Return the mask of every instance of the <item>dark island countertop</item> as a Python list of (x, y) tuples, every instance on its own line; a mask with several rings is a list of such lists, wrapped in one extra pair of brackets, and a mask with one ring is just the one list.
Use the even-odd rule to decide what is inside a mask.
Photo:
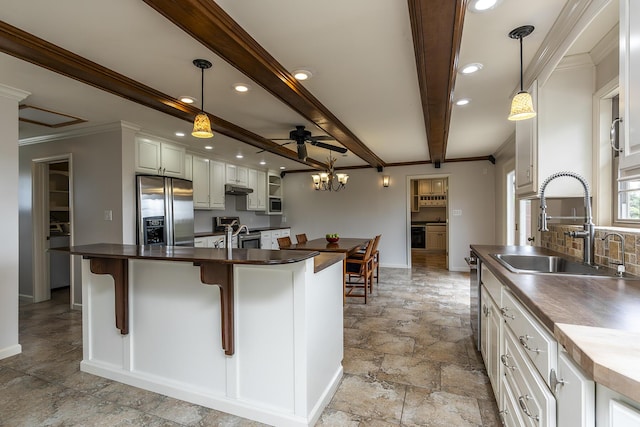
[(314, 270), (317, 272), (345, 258), (339, 254), (321, 253), (314, 251), (264, 250), (260, 249), (233, 249), (229, 258), (227, 249), (186, 247), (180, 246), (160, 246), (111, 244), (101, 243), (96, 244), (77, 246), (66, 248), (72, 255), (80, 255), (86, 257), (115, 258), (122, 259), (140, 259), (189, 262), (199, 263), (208, 262), (231, 264), (274, 265), (292, 263), (303, 261), (309, 258), (314, 258)]
[(513, 273), (500, 264), (491, 254), (503, 253), (522, 254), (540, 254), (566, 256), (543, 248), (527, 246), (503, 246), (471, 245), (471, 249), (475, 252), (484, 264), (553, 334), (560, 344), (564, 346), (575, 362), (597, 382), (640, 402), (640, 280), (601, 276)]

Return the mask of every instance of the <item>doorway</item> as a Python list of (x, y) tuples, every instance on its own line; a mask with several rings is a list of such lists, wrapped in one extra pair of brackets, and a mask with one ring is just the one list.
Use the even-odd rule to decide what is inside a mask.
[(409, 211), (408, 216), (410, 220), (409, 243), (409, 264), (413, 267), (427, 267), (448, 270), (448, 243), (449, 239), (448, 220), (448, 176), (439, 176), (427, 175), (408, 178), (409, 195)]
[(50, 300), (52, 289), (69, 288), (70, 299), (69, 303), (74, 309), (73, 260), (68, 252), (49, 250), (57, 248), (73, 246), (73, 202), (72, 169), (71, 154), (34, 160), (32, 166), (32, 187), (33, 201), (32, 210), (33, 232), (33, 299), (35, 303)]

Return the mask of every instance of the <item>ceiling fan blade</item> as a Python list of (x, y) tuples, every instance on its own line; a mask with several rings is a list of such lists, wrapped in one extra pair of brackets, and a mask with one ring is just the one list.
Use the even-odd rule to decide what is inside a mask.
[(312, 135), (311, 140), (322, 141), (335, 141), (335, 138), (332, 137), (327, 135), (320, 135), (318, 136), (313, 136)]
[(327, 149), (336, 152), (344, 154), (348, 151), (346, 148), (332, 145), (317, 141), (311, 141), (311, 144), (318, 147)]
[(307, 156), (307, 149), (305, 144), (303, 143), (301, 144), (297, 144), (297, 150), (298, 158), (303, 161), (306, 160)]

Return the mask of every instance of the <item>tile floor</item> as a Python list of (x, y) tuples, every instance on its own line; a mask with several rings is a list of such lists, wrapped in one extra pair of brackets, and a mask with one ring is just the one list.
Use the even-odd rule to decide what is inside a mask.
[[(414, 264), (411, 270), (382, 268), (379, 286), (375, 285), (374, 296), (365, 307), (360, 298), (345, 307), (345, 339), (344, 376), (337, 392), (316, 426), (442, 426), (451, 427), (480, 426), (499, 426), (496, 407), (481, 360), (471, 344), (468, 315), (468, 274), (448, 272), (437, 267), (438, 262), (430, 262), (427, 256), (427, 266)], [(24, 353), (0, 361), (0, 426), (261, 426), (261, 424), (91, 375), (78, 371), (81, 358), (81, 312), (68, 310), (68, 290), (55, 291), (52, 301), (36, 304), (23, 304), (20, 308), (20, 340)]]

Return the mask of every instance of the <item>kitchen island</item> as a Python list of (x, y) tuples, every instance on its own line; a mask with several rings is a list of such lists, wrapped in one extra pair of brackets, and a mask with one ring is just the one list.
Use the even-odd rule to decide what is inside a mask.
[(276, 251), (253, 249), (225, 249), (97, 244), (70, 248), (71, 254), (83, 256), (83, 358), (80, 370), (117, 381), (268, 424), (282, 426), (308, 426), (314, 424), (333, 395), (342, 376), (343, 340), (342, 292), (343, 255), (303, 251)]

